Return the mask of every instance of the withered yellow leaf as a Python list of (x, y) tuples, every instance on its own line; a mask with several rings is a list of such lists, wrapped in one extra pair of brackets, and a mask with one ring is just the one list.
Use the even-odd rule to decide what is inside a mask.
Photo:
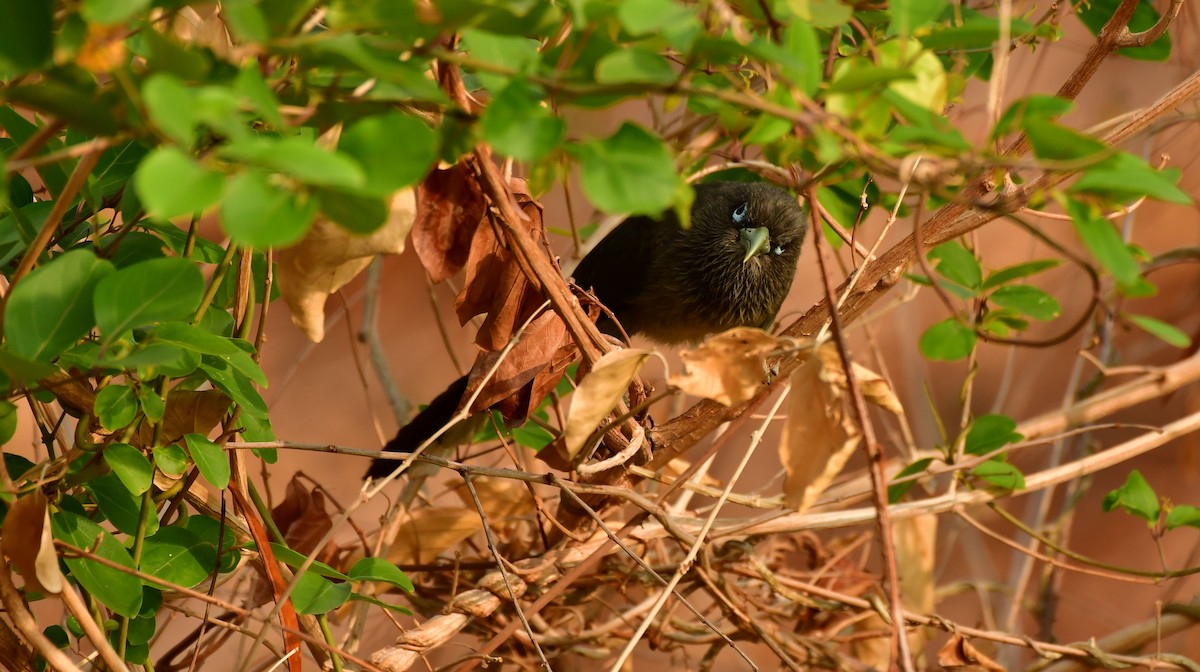
[(584, 377), (572, 396), (564, 431), (564, 442), (569, 459), (574, 459), (590, 436), (618, 403), (648, 357), (653, 353), (649, 350), (623, 349), (610, 352), (601, 357), (589, 374)]

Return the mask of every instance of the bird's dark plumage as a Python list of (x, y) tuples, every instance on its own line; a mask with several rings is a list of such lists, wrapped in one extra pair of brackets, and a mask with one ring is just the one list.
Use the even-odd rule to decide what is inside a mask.
[[(690, 228), (683, 229), (672, 211), (657, 218), (639, 217), (627, 219), (585, 256), (573, 274), (577, 286), (590, 290), (617, 318), (628, 335), (639, 334), (666, 344), (695, 342), (710, 334), (739, 326), (770, 327), (791, 286), (807, 227), (803, 212), (792, 195), (772, 185), (761, 183), (718, 182), (696, 186)], [(411, 452), (451, 419), (467, 385), (465, 376), (440, 395), (384, 447), (389, 451)], [(394, 461), (374, 461), (367, 477), (386, 476), (395, 466)], [(619, 335), (612, 321), (603, 317), (598, 326), (608, 334)]]

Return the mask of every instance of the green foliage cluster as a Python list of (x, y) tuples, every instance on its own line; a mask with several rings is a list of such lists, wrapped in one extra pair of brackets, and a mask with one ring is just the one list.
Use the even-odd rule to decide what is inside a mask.
[[(156, 473), (199, 476), (218, 489), (230, 482), (229, 460), (207, 425), (170, 434), (172, 400), (208, 387), (224, 395), (217, 414), (228, 436), (254, 441), (274, 440), (255, 346), (254, 307), (274, 298), (266, 281), (269, 249), (296, 243), (320, 217), (361, 235), (385, 224), (393, 194), (417, 184), (438, 161), (454, 162), (481, 144), (522, 164), (536, 194), (578, 171), (586, 198), (603, 212), (686, 212), (692, 194), (684, 176), (722, 157), (760, 159), (800, 173), (832, 222), (850, 230), (864, 215), (858, 204), (910, 210), (895, 186), (906, 160), (919, 155), (944, 168), (929, 181), (922, 206), (933, 207), (955, 200), (970, 177), (1009, 165), (1003, 150), (1020, 136), (1029, 139), (1035, 161), (1008, 174), (1018, 184), (1042, 170), (1076, 173), (1077, 179), (1038, 197), (1066, 211), (1099, 272), (1114, 279), (1116, 296), (1143, 297), (1155, 291), (1141, 271), (1144, 253), (1123, 239), (1103, 214), (1143, 197), (1186, 204), (1175, 169), (1162, 170), (1057, 121), (1072, 103), (1046, 95), (1024, 98), (1007, 107), (982, 144), (974, 144), (942, 114), (972, 80), (987, 80), (1002, 25), (993, 15), (941, 0), (846, 3), (835, 0), (735, 0), (717, 5), (667, 0), (227, 0), (219, 4), (181, 0), (0, 0), (0, 272), (7, 278), (0, 350), (0, 439), (12, 439), (18, 402), (64, 400), (52, 380), (86, 377), (99, 385), (87, 407), (70, 409), (111, 438), (103, 445), (77, 444), (49, 468), (6, 453), (6, 502), (39, 487), (51, 492), (53, 538), (158, 579), (145, 581), (84, 557), (67, 556), (64, 570), (107, 612), (121, 619), (111, 635), (130, 662), (145, 663), (164, 585), (194, 586), (235, 566), (238, 541), (230, 530), (196, 514), (158, 520), (178, 492), (154, 487)], [(979, 252), (952, 241), (928, 252), (935, 277), (911, 276), (951, 296), (956, 313), (925, 331), (920, 351), (932, 360), (962, 360), (982, 338), (1008, 338), (1060, 315), (1059, 300), (1028, 281), (1059, 263), (1051, 258), (985, 272)], [(381, 581), (412, 589), (395, 567), (368, 558), (346, 575), (317, 563), (291, 595), (301, 613), (324, 613), (353, 598), (352, 582)], [(571, 127), (572, 111), (608, 108), (650, 97), (666, 117), (655, 129), (630, 121), (599, 137)], [(962, 439), (966, 454), (980, 457), (1020, 438), (1008, 417), (977, 417)], [(1017, 50), (1056, 40), (1060, 28), (1036, 16), (1020, 16), (1006, 28)], [(1020, 488), (1022, 475), (1000, 457), (979, 463), (972, 473), (993, 487)], [(1180, 347), (1188, 338), (1170, 324), (1132, 314), (1131, 322)], [(1109, 0), (1082, 5), (1079, 18), (1097, 32), (1118, 4)], [(216, 213), (229, 243), (206, 240), (197, 230), (203, 213)], [(453, 99), (442, 85), (456, 68), (476, 105)], [(243, 298), (233, 282), (238, 264), (252, 267), (255, 291)], [(1171, 52), (1165, 37), (1127, 55), (1162, 60)], [(1158, 19), (1149, 2), (1135, 13), (1134, 29)], [(294, 552), (278, 545), (274, 556), (298, 567)], [(535, 426), (526, 441), (543, 445), (551, 438)], [(722, 179), (750, 177), (736, 169)]]

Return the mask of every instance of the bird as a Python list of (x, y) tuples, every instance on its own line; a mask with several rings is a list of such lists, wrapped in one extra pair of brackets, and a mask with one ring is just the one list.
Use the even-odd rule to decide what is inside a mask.
[[(769, 329), (790, 289), (808, 227), (803, 209), (789, 192), (766, 182), (726, 182), (699, 183), (690, 211), (690, 226), (683, 226), (672, 210), (657, 216), (629, 217), (594, 247), (580, 262), (573, 273), (575, 285), (590, 291), (617, 321), (603, 314), (596, 326), (607, 335), (620, 336), (618, 325), (629, 335), (639, 335), (665, 345), (694, 344), (708, 335), (741, 326)], [(414, 452), (453, 417), (467, 389), (467, 376), (463, 376), (438, 395), (384, 447), (384, 451)], [(397, 464), (389, 460), (374, 460), (366, 478), (378, 478), (390, 474)]]

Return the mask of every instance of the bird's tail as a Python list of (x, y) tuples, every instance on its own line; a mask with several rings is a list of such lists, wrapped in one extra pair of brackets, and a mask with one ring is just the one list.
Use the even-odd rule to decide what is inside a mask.
[[(389, 452), (412, 453), (428, 441), (440, 429), (451, 422), (467, 389), (468, 376), (464, 375), (455, 381), (445, 390), (439, 394), (407, 424), (400, 428), (396, 435), (384, 447), (384, 451)], [(385, 460), (375, 459), (366, 473), (367, 478), (379, 478), (389, 475), (400, 463), (394, 460)]]

